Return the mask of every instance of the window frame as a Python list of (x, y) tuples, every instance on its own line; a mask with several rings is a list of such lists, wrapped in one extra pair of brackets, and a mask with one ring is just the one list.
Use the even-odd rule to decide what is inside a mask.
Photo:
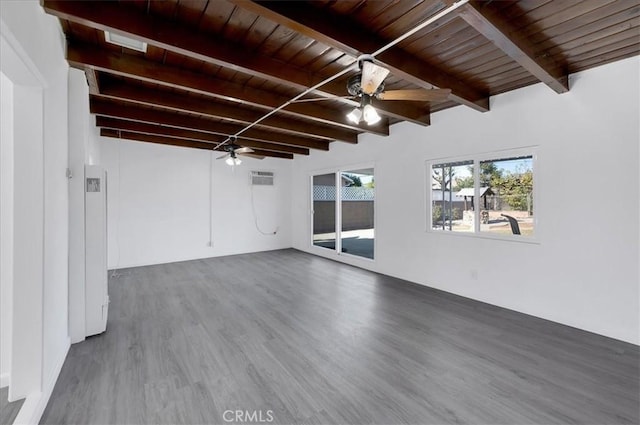
[[(538, 170), (538, 146), (525, 147), (485, 152), (474, 154), (435, 158), (425, 160), (425, 225), (425, 231), (430, 234), (449, 235), (460, 237), (480, 238), (534, 244), (540, 244), (540, 234), (539, 213), (541, 209), (540, 196), (540, 180)], [(508, 157), (531, 156), (532, 160), (533, 183), (533, 198), (535, 202), (533, 219), (534, 231), (532, 236), (505, 234), (498, 234), (480, 231), (480, 208), (474, 208), (474, 230), (467, 232), (457, 232), (433, 228), (432, 218), (433, 202), (432, 177), (432, 167), (437, 164), (472, 161), (474, 169), (473, 177), (474, 181), (474, 199), (479, 199), (480, 169), (480, 162), (487, 161), (497, 161)]]

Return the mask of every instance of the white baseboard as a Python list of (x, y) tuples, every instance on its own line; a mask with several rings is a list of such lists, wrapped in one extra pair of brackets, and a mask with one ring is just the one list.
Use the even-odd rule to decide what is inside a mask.
[(70, 338), (67, 338), (65, 348), (57, 360), (53, 369), (50, 375), (44, 384), (43, 391), (41, 392), (30, 394), (26, 399), (14, 421), (14, 425), (37, 425), (40, 421), (51, 395), (69, 350), (70, 346)]
[(0, 388), (3, 388), (9, 386), (10, 380), (10, 375), (7, 373), (3, 373), (5, 374), (0, 374)]
[(38, 416), (37, 420), (35, 415), (42, 398), (43, 394), (42, 392), (36, 392), (38, 393), (33, 393), (27, 396), (19, 412), (14, 421), (14, 425), (29, 425), (36, 424), (40, 421)]

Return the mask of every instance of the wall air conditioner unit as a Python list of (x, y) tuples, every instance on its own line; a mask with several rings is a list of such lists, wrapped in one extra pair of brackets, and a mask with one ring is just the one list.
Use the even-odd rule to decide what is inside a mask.
[(266, 186), (274, 186), (274, 173), (269, 171), (250, 171), (250, 179), (251, 185)]

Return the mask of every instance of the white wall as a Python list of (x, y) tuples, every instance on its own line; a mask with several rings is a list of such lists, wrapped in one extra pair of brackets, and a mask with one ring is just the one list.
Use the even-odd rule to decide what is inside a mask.
[(0, 96), (1, 100), (0, 115), (0, 230), (1, 236), (0, 241), (0, 387), (5, 387), (9, 385), (12, 343), (11, 344), (12, 335), (11, 331), (13, 314), (12, 304), (13, 290), (13, 187), (13, 176), (14, 172), (13, 161), (13, 83), (0, 71)]
[[(210, 156), (217, 157), (222, 153), (107, 138), (102, 138), (101, 145), (102, 164), (107, 168), (108, 220), (108, 264), (110, 269), (178, 261), (291, 247), (290, 217), (291, 213), (290, 183), (291, 179), (291, 161), (279, 159), (245, 159), (234, 171), (222, 161), (213, 160), (212, 217), (209, 216), (210, 194)], [(275, 172), (275, 185), (271, 187), (254, 187), (254, 200), (260, 229), (266, 233), (278, 230), (277, 235), (262, 235), (255, 227), (251, 203), (251, 188), (248, 174), (250, 170), (267, 170)], [(210, 221), (213, 246), (207, 246), (210, 239)]]
[(14, 217), (13, 310), (11, 383), (9, 393), (11, 399), (28, 396), (16, 421), (34, 422), (38, 420), (52, 389), (69, 347), (67, 323), (67, 305), (68, 193), (65, 172), (67, 165), (67, 65), (64, 59), (64, 40), (57, 18), (46, 15), (36, 1), (1, 1), (0, 16), (2, 35), (2, 70), (14, 85)]
[[(639, 344), (639, 156), (640, 124), (639, 61), (637, 57), (572, 75), (570, 93), (558, 95), (544, 85), (540, 84), (491, 98), (491, 112), (481, 114), (463, 106), (433, 114), (430, 128), (404, 123), (393, 126), (389, 137), (361, 136), (359, 145), (332, 144), (330, 153), (313, 153), (309, 158), (295, 159), (293, 175), (293, 243), (296, 248), (321, 255), (325, 255), (383, 273), (633, 343)], [(539, 244), (495, 240), (425, 232), (425, 160), (537, 145), (538, 166), (534, 184), (538, 186), (537, 212)], [(310, 246), (309, 176), (313, 171), (364, 163), (375, 162), (377, 247), (375, 262), (352, 259)], [(471, 270), (477, 270), (477, 280), (473, 279)]]
[(43, 89), (36, 87), (14, 85), (14, 191), (13, 302), (11, 373), (9, 392), (9, 399), (22, 398), (41, 389), (44, 357), (43, 341), (44, 243), (44, 176), (43, 103)]
[[(43, 376), (44, 382), (56, 382), (58, 364), (64, 360), (69, 344), (68, 319), (68, 282), (69, 192), (66, 171), (68, 164), (67, 82), (68, 67), (63, 55), (64, 48), (58, 36), (50, 47), (57, 48), (58, 58), (48, 69), (49, 81), (44, 97), (44, 301), (44, 328), (43, 337), (44, 341)], [(49, 21), (50, 16), (42, 16)]]

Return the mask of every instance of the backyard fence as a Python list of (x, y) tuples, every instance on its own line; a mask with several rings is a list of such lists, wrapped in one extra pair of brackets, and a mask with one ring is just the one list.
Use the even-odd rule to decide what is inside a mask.
[[(347, 187), (343, 186), (341, 189), (341, 193), (342, 201), (373, 201), (375, 198), (375, 188), (359, 187)], [(336, 187), (327, 185), (313, 185), (313, 201), (336, 201)]]
[[(342, 231), (365, 229), (369, 229), (374, 227), (374, 204), (375, 190), (372, 188), (360, 187), (341, 187), (341, 198), (343, 202), (341, 210), (342, 214)], [(335, 215), (336, 187), (328, 185), (313, 185), (314, 234), (327, 233), (335, 231)]]

